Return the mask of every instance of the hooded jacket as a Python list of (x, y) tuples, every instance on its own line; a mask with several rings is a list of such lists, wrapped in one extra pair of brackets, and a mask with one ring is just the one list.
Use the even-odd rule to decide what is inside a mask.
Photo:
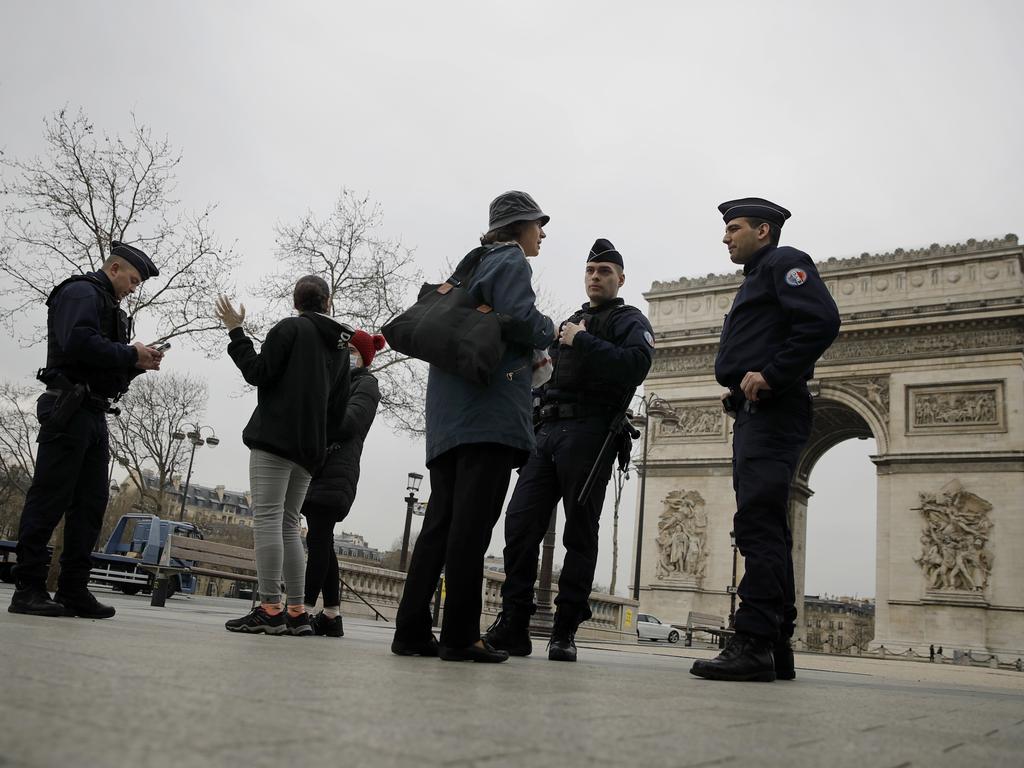
[(329, 425), (342, 423), (349, 391), (349, 356), (346, 344), (351, 332), (346, 327), (329, 317), (311, 311), (279, 321), (268, 333), (259, 353), (240, 327), (231, 331), (228, 352), (247, 383), (257, 387), (257, 406), (243, 432), (243, 443), (251, 449), (264, 450), (297, 463), (313, 475), (318, 471), (326, 455)]
[(380, 393), (377, 379), (365, 368), (357, 368), (352, 371), (349, 395), (343, 421), (334, 431), (324, 465), (309, 485), (302, 510), (303, 515), (317, 514), (326, 515), (339, 522), (347, 516), (355, 497), (360, 471), (360, 461), (365, 439), (374, 420), (380, 399)]

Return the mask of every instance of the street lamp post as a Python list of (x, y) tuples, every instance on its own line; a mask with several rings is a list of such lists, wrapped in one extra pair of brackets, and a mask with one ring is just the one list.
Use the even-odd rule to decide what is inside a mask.
[[(183, 491), (179, 514), (179, 521), (183, 521), (187, 496), (189, 488), (196, 448), (206, 444), (214, 448), (221, 441), (216, 437), (214, 428), (207, 425), (188, 424), (192, 429), (188, 433), (178, 430), (171, 433), (172, 439), (181, 441), (188, 438), (192, 444), (190, 459), (186, 480)], [(212, 435), (204, 439), (201, 432), (205, 429), (209, 429)]]
[(423, 478), (421, 474), (410, 472), (408, 474), (407, 489), (409, 492), (405, 499), (407, 506), (400, 563), (400, 570), (404, 572), (407, 570), (407, 563), (412, 517), (416, 510), (416, 504), (419, 500), (416, 496)]
[(647, 472), (648, 434), (652, 419), (659, 419), (663, 422), (672, 425), (677, 425), (679, 421), (675, 411), (667, 401), (652, 392), (640, 399), (638, 413), (630, 416), (630, 424), (643, 431), (643, 439), (641, 461), (638, 471), (640, 475), (640, 495), (637, 516), (637, 531), (633, 588), (633, 599), (639, 601), (643, 531), (644, 519), (645, 491)]

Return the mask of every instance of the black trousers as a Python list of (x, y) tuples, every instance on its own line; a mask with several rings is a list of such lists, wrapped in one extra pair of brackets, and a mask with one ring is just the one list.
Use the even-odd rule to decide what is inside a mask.
[(86, 588), (92, 564), (91, 555), (100, 532), (108, 498), (109, 441), (105, 414), (82, 407), (70, 420), (62, 432), (47, 427), (47, 419), (56, 400), (55, 396), (43, 394), (37, 401), (37, 416), (40, 422), (35, 472), (20, 519), (17, 550), (17, 564), (13, 572), (18, 586), (44, 588), (48, 569), (47, 545), (61, 518), (65, 518), (63, 553), (60, 562), (59, 590), (65, 591)]
[(589, 599), (597, 563), (599, 523), (608, 481), (611, 476), (615, 455), (611, 451), (601, 465), (592, 490), (586, 502), (581, 505), (576, 501), (608, 433), (608, 416), (598, 416), (583, 419), (559, 420), (542, 424), (537, 433), (537, 448), (521, 471), (506, 514), (504, 561), (506, 577), (502, 590), (503, 610), (512, 615), (530, 615), (535, 608), (534, 587), (537, 576), (539, 550), (556, 504), (561, 500), (565, 511), (563, 542), (566, 552), (558, 584), (558, 594), (555, 599), (559, 623), (570, 624), (573, 628), (590, 617)]
[(337, 521), (336, 515), (326, 512), (307, 510), (306, 518), (308, 527), (306, 540), (308, 552), (305, 575), (305, 603), (310, 606), (315, 605), (320, 592), (323, 591), (324, 607), (340, 606), (339, 570), (337, 558), (334, 548), (334, 528)]
[(735, 619), (736, 631), (773, 640), (793, 637), (797, 615), (792, 554), (792, 534), (788, 519), (789, 491), (799, 458), (808, 440), (812, 423), (812, 408), (810, 396), (802, 390), (757, 405), (756, 412), (740, 411), (736, 418), (733, 443), (733, 481), (737, 502), (734, 527), (738, 549), (744, 558), (745, 572), (737, 590), (740, 602)]
[(467, 647), (479, 640), (482, 603), (483, 561), (508, 488), (512, 469), (522, 452), (507, 446), (490, 443), (478, 443), (459, 446), (434, 459), (429, 466), (431, 493), (422, 527), (411, 558), (405, 586), (396, 619), (396, 639), (415, 643), (429, 636), (432, 628), (431, 602), (443, 567), (445, 574), (446, 593), (440, 639), (441, 644), (455, 648)]

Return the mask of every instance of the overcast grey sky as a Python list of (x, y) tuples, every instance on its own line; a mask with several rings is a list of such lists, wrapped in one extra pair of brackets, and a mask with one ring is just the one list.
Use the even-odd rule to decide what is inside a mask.
[[(246, 297), (246, 280), (270, 268), (274, 222), (296, 220), (307, 208), (326, 213), (343, 185), (370, 194), (384, 207), (386, 233), (413, 247), (425, 275), (469, 250), (486, 224), (487, 202), (509, 187), (529, 190), (552, 217), (542, 255), (533, 263), (539, 282), (562, 307), (582, 302), (582, 264), (595, 237), (609, 237), (626, 257), (626, 300), (645, 309), (641, 293), (655, 281), (730, 270), (715, 206), (724, 198), (764, 195), (793, 210), (784, 238), (819, 259), (1021, 233), (1021, 94), (1023, 5), (1017, 2), (597, 2), (206, 2), (8, 2), (0, 7), (0, 149), (19, 158), (42, 151), (42, 119), (64, 105), (83, 108), (101, 130), (124, 131), (131, 112), (184, 151), (178, 194), (190, 209), (216, 201), (215, 231), (245, 258), (239, 296)], [(813, 473), (807, 591), (871, 595), (874, 590), (874, 484), (869, 443), (855, 441), (832, 450)], [(379, 427), (367, 443), (359, 497), (346, 526), (384, 549), (401, 533), (406, 472), (423, 470), (423, 446)], [(211, 375), (211, 405), (206, 418), (224, 442), (197, 456), (196, 481), (247, 488), (247, 454), (238, 439), (255, 397), (231, 398), (238, 381), (227, 359), (211, 362), (177, 347), (165, 363)], [(0, 340), (4, 378), (26, 380), (44, 353)], [(634, 487), (625, 508), (620, 593), (628, 581)], [(598, 580), (608, 583), (610, 514), (606, 518)], [(501, 552), (500, 526), (491, 551)]]

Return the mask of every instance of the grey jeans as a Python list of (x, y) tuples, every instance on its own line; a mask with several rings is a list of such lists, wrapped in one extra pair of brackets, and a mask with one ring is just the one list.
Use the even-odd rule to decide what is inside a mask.
[(259, 593), (263, 602), (276, 603), (281, 601), (281, 585), (284, 581), (290, 605), (303, 602), (305, 559), (300, 533), (300, 512), (311, 477), (307, 471), (296, 463), (266, 451), (255, 449), (250, 452), (250, 481), (254, 522), (254, 541)]

